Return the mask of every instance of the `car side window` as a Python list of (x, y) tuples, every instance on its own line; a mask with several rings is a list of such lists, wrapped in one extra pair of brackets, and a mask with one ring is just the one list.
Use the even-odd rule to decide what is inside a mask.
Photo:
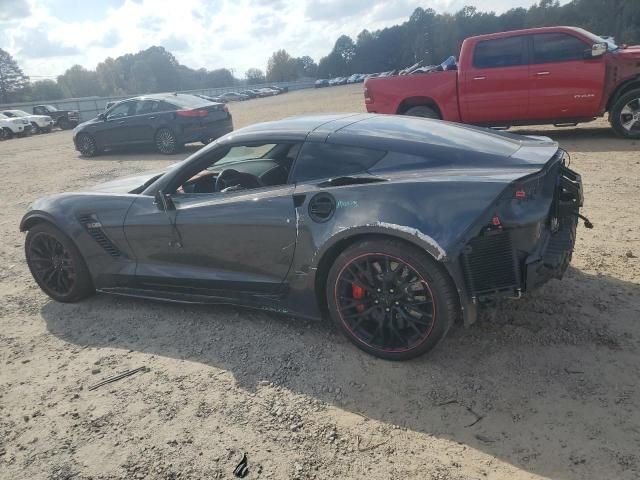
[(34, 109), (34, 113), (40, 115), (45, 113), (43, 108), (41, 107), (35, 107)]
[(590, 47), (581, 40), (571, 35), (563, 33), (546, 33), (533, 35), (533, 63), (536, 64), (584, 60), (584, 51)]
[(293, 182), (302, 182), (311, 180), (331, 178), (356, 174), (365, 172), (379, 161), (387, 153), (384, 151), (344, 145), (308, 142), (304, 144), (294, 166), (292, 177)]
[(148, 114), (156, 112), (158, 109), (158, 102), (153, 100), (145, 100), (137, 102), (136, 110), (135, 115), (141, 115)]
[(121, 103), (114, 107), (108, 114), (108, 119), (115, 119), (122, 118), (134, 115), (136, 110), (137, 104), (140, 102), (134, 101), (127, 102)]
[(526, 64), (525, 48), (526, 44), (524, 36), (515, 36), (513, 37), (482, 41), (477, 44), (474, 51), (473, 64), (474, 68), (499, 68), (504, 67), (517, 66)]

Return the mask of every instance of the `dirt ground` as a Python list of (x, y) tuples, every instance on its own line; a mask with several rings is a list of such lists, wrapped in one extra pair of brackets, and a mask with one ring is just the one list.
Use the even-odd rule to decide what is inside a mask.
[[(56, 192), (75, 190), (125, 174), (136, 173), (180, 160), (197, 147), (171, 158), (147, 151), (113, 153), (89, 159), (77, 156), (68, 131), (0, 142), (1, 187), (0, 302), (0, 479), (203, 479), (234, 478), (232, 471), (246, 451), (250, 479), (328, 478), (465, 480), (470, 479), (638, 479), (640, 473), (640, 142), (617, 139), (604, 121), (569, 129), (537, 128), (522, 131), (551, 136), (571, 153), (573, 167), (583, 175), (586, 192), (585, 213), (595, 225), (594, 231), (580, 226), (573, 264), (563, 281), (553, 281), (526, 299), (510, 301), (485, 312), (480, 322), (468, 328), (456, 327), (434, 353), (408, 363), (383, 362), (359, 351), (326, 324), (236, 308), (184, 306), (98, 295), (74, 306), (53, 303), (35, 286), (25, 264), (19, 220), (33, 199)], [(237, 126), (309, 112), (363, 110), (361, 85), (296, 92), (230, 106)], [(87, 387), (105, 378), (143, 365), (149, 370), (89, 392)]]

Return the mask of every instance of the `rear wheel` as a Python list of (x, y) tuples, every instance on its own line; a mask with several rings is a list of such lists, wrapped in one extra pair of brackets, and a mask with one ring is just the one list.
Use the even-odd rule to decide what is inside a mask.
[(87, 157), (92, 157), (97, 155), (98, 151), (96, 143), (94, 138), (90, 134), (82, 133), (77, 136), (76, 142), (78, 149), (81, 153), (83, 155)]
[(36, 282), (47, 295), (57, 301), (64, 302), (76, 302), (89, 296), (95, 292), (90, 274), (82, 256), (73, 242), (57, 228), (47, 223), (40, 223), (30, 229), (27, 235), (25, 245), (25, 252), (28, 266)]
[(410, 108), (404, 112), (404, 115), (435, 119), (440, 119), (440, 116), (436, 110), (431, 107), (425, 106), (416, 106)]
[(636, 89), (621, 96), (614, 104), (610, 112), (610, 121), (613, 128), (620, 136), (635, 139), (640, 138), (640, 89)]
[(0, 128), (0, 141), (9, 139), (12, 135), (12, 132), (7, 128)]
[(58, 125), (61, 129), (65, 130), (73, 128), (74, 125), (66, 118), (65, 119), (64, 117), (59, 120)]
[(329, 271), (326, 294), (329, 310), (332, 318), (350, 341), (363, 350), (378, 357), (391, 360), (407, 360), (421, 355), (432, 349), (443, 339), (457, 315), (458, 307), (455, 287), (446, 273), (428, 254), (412, 246), (393, 239), (373, 239), (356, 243), (340, 254)]
[(31, 121), (32, 131), (34, 133), (41, 133), (41, 130), (37, 124), (38, 123), (32, 122)]
[(172, 154), (176, 153), (179, 149), (178, 141), (174, 133), (170, 129), (166, 128), (162, 128), (157, 131), (155, 138), (155, 142), (157, 150), (161, 153), (166, 154)]

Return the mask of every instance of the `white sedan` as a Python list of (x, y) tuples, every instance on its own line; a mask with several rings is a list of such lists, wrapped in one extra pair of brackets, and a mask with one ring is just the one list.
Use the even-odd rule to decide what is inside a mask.
[(22, 136), (31, 132), (31, 124), (26, 118), (10, 118), (0, 113), (0, 140), (12, 138), (14, 136)]
[(5, 110), (0, 112), (10, 118), (22, 118), (28, 120), (32, 127), (35, 132), (45, 132), (47, 133), (51, 131), (53, 127), (53, 121), (50, 116), (42, 115), (38, 115), (30, 114), (21, 110)]

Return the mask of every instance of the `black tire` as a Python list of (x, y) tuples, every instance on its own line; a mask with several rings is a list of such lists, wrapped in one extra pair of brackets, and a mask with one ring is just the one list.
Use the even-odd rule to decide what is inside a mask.
[(619, 98), (613, 105), (610, 111), (610, 122), (615, 132), (619, 135), (625, 138), (636, 139), (640, 138), (640, 88), (626, 93)]
[(156, 132), (155, 139), (155, 144), (157, 149), (160, 153), (168, 155), (178, 153), (180, 146), (174, 133), (170, 129), (166, 128), (161, 128)]
[(76, 141), (77, 147), (81, 154), (86, 157), (91, 157), (95, 156), (99, 153), (95, 139), (90, 135), (86, 133), (81, 133), (77, 135)]
[(353, 244), (339, 255), (329, 271), (326, 289), (327, 304), (332, 319), (349, 340), (362, 350), (380, 358), (391, 360), (408, 360), (419, 356), (433, 349), (445, 336), (459, 313), (459, 305), (455, 286), (446, 272), (436, 261), (425, 252), (407, 243), (395, 239), (374, 238)]
[(440, 119), (440, 116), (436, 110), (431, 107), (425, 106), (417, 106), (409, 108), (403, 115), (420, 117), (434, 119)]
[(59, 302), (70, 303), (79, 301), (92, 295), (95, 291), (89, 271), (81, 254), (75, 245), (68, 237), (52, 224), (44, 222), (36, 225), (28, 231), (25, 242), (25, 254), (29, 268), (36, 282), (49, 297)]
[(0, 128), (0, 141), (7, 140), (11, 138), (12, 138), (13, 135), (10, 129), (6, 128)]
[(58, 125), (61, 129), (66, 130), (73, 128), (74, 128), (74, 125), (66, 118), (60, 118), (59, 122), (58, 120)]
[(41, 133), (41, 130), (37, 124), (38, 123), (32, 122), (31, 121), (32, 130), (31, 128), (32, 133)]

